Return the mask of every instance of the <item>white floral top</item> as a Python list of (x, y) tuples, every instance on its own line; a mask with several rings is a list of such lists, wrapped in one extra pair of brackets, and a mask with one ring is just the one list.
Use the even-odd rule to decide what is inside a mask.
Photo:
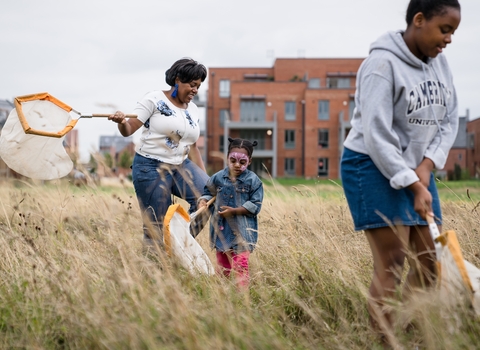
[(191, 145), (195, 143), (198, 139), (200, 134), (199, 115), (198, 107), (192, 102), (189, 103), (187, 109), (182, 109), (175, 106), (168, 99), (162, 91), (153, 91), (146, 94), (137, 104), (133, 112), (137, 117), (144, 124), (140, 141), (136, 148), (136, 152), (144, 157), (151, 158), (170, 164), (180, 164), (187, 158)]

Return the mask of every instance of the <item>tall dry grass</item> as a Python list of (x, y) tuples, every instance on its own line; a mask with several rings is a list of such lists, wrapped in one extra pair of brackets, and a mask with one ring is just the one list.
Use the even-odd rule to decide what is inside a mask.
[[(251, 287), (247, 293), (238, 293), (233, 282), (217, 277), (193, 277), (165, 256), (144, 256), (140, 213), (132, 188), (79, 188), (60, 182), (41, 186), (28, 183), (2, 183), (0, 187), (0, 244), (3, 248), (0, 263), (0, 347), (32, 349), (370, 349), (381, 348), (369, 327), (366, 306), (367, 290), (372, 271), (370, 251), (362, 233), (353, 231), (350, 215), (340, 186), (291, 187), (271, 186), (266, 188), (266, 196), (260, 218), (260, 239), (256, 250), (251, 257)], [(400, 347), (438, 349), (478, 348), (480, 325), (467, 307), (459, 306), (446, 312), (435, 292), (419, 294), (410, 304), (392, 300), (391, 306), (399, 316), (394, 338)], [(466, 259), (480, 267), (479, 218), (475, 202), (451, 201), (443, 202), (445, 229), (457, 230)], [(214, 262), (214, 254), (208, 247), (208, 236), (205, 230), (198, 239)], [(416, 326), (408, 332), (403, 329), (407, 322)]]

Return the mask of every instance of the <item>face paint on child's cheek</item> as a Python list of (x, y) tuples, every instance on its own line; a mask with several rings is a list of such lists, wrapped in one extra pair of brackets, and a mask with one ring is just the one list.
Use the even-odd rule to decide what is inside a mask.
[[(229, 161), (228, 164), (230, 169), (234, 169), (237, 164), (240, 164), (240, 169), (242, 172), (246, 170), (248, 166), (249, 161), (249, 157), (246, 155), (242, 153), (235, 152), (231, 152), (228, 156)], [(245, 161), (245, 164), (241, 165), (241, 161)], [(232, 158), (235, 159), (235, 163), (231, 161)]]

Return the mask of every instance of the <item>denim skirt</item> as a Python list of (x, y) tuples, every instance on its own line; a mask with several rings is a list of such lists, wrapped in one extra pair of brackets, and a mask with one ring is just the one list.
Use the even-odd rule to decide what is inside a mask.
[[(342, 184), (349, 208), (354, 222), (354, 226), (356, 231), (373, 229), (393, 225), (416, 226), (428, 225), (429, 224), (414, 211), (414, 195), (409, 189), (405, 188), (397, 190), (391, 187), (388, 179), (382, 175), (369, 156), (344, 148), (341, 163), (341, 170)], [(432, 207), (437, 224), (441, 224), (441, 207), (433, 173), (432, 172), (428, 189), (432, 196)]]

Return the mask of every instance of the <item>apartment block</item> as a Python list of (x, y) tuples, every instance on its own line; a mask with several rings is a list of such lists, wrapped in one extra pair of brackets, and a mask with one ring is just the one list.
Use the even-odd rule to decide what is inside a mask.
[(467, 160), (466, 165), (469, 171), (469, 175), (477, 179), (480, 178), (480, 118), (475, 119), (467, 123), (467, 139), (466, 156)]
[(356, 73), (364, 58), (337, 59), (333, 58), (318, 58), (314, 59), (300, 58), (275, 59), (273, 67), (267, 68), (232, 68), (210, 67), (209, 72), (206, 119), (206, 145), (208, 170), (212, 173), (219, 170), (225, 166), (227, 137), (240, 137), (259, 142), (254, 151), (251, 169), (260, 174), (268, 174), (273, 177), (339, 178), (339, 163), (343, 147), (342, 143), (349, 129), (350, 116), (353, 111)]

